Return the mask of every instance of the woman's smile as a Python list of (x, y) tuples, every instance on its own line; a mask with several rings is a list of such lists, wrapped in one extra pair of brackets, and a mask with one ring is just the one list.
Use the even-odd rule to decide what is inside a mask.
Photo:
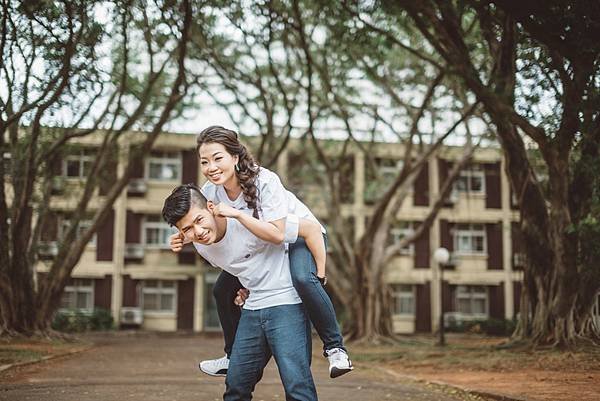
[(220, 172), (216, 172), (214, 173), (210, 173), (208, 176), (209, 179), (213, 182), (217, 182), (222, 175), (222, 173)]

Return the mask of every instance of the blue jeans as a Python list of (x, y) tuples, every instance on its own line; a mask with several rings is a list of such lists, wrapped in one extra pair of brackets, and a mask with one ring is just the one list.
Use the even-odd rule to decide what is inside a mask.
[(226, 381), (226, 390), (223, 397), (224, 401), (244, 401), (252, 399), (252, 393), (256, 384), (261, 379), (263, 370), (272, 355), (275, 359), (288, 401), (317, 401), (316, 391), (310, 368), (311, 354), (311, 347), (310, 324), (307, 318), (302, 304), (278, 306), (256, 310), (242, 310), (241, 316), (231, 354)]
[[(309, 318), (322, 341), (324, 351), (334, 348), (340, 348), (346, 350), (343, 344), (343, 339), (336, 318), (336, 314), (332, 303), (328, 295), (316, 277), (316, 264), (303, 238), (299, 238), (296, 242), (289, 245), (290, 270), (293, 284), (303, 302)], [(242, 287), (237, 278), (223, 270), (214, 284), (213, 292), (216, 302), (217, 310), (224, 335), (225, 343), (224, 352), (230, 357), (240, 314), (240, 308), (233, 303), (238, 290)], [(325, 245), (327, 243), (326, 235), (324, 236)]]
[[(317, 277), (316, 263), (303, 238), (299, 238), (296, 242), (289, 245), (290, 270), (293, 284), (299, 295), (306, 309), (309, 318), (323, 343), (323, 351), (335, 348), (340, 348), (345, 350), (343, 343), (343, 339), (336, 318), (336, 314), (331, 300), (323, 287)], [(324, 236), (325, 245), (327, 245), (327, 238)]]

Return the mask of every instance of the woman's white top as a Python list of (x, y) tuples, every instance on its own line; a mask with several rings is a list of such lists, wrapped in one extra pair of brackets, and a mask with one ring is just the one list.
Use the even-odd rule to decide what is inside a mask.
[[(289, 238), (293, 236), (297, 237), (297, 220), (295, 217), (314, 221), (320, 224), (322, 232), (326, 233), (325, 229), (319, 222), (307, 206), (303, 203), (291, 192), (285, 188), (277, 174), (261, 166), (256, 181), (259, 211), (259, 219), (266, 221), (273, 221), (286, 218), (286, 242), (295, 242)], [(249, 208), (242, 192), (234, 201), (228, 197), (224, 187), (207, 181), (200, 190), (207, 199), (217, 204), (223, 202), (250, 215), (253, 215), (253, 209)]]
[(292, 282), (289, 265), (289, 258), (284, 244), (274, 244), (261, 240), (244, 227), (237, 219), (227, 218), (226, 232), (220, 241), (210, 245), (205, 245), (194, 242), (195, 247), (199, 254), (213, 266), (219, 267), (237, 277), (242, 285), (251, 291), (244, 305), (244, 309), (254, 310), (289, 304), (297, 304), (301, 302)]

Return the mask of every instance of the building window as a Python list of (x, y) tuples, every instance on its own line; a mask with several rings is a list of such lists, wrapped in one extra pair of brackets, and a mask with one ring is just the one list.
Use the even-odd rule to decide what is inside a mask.
[(93, 284), (93, 280), (89, 279), (73, 279), (72, 284), (65, 287), (61, 301), (60, 309), (75, 309), (83, 311), (92, 311), (94, 306), (93, 301), (94, 297)]
[(488, 312), (488, 296), (486, 286), (471, 286), (459, 285), (456, 289), (456, 306), (457, 312), (475, 318), (487, 318)]
[[(299, 198), (305, 202), (310, 203), (310, 198), (315, 202), (319, 202), (327, 198), (325, 191), (323, 191), (323, 187), (327, 187), (327, 173), (325, 165), (311, 152), (297, 153), (291, 151), (288, 155), (286, 180), (290, 190)], [(334, 178), (338, 185), (337, 189), (342, 203), (354, 203), (354, 155), (346, 155), (342, 160), (335, 158), (329, 158), (330, 165), (335, 166)]]
[(304, 201), (310, 196), (311, 186), (319, 185), (320, 181), (316, 177), (326, 177), (323, 164), (317, 162), (312, 154), (301, 154), (293, 152), (288, 152), (287, 175), (287, 185), (296, 196)]
[[(408, 221), (401, 221), (390, 229), (390, 245), (394, 245), (399, 243), (403, 239), (408, 236), (412, 235), (414, 232), (413, 223)], [(414, 254), (414, 242), (401, 248), (400, 253), (402, 255), (410, 255)]]
[(147, 280), (143, 282), (142, 297), (142, 304), (145, 312), (163, 312), (176, 313), (176, 281), (158, 280)]
[(145, 217), (144, 225), (144, 243), (151, 247), (169, 249), (169, 237), (173, 234), (178, 232), (177, 227), (172, 227), (161, 218), (161, 216), (155, 215), (149, 215)]
[(455, 238), (454, 248), (458, 254), (486, 254), (486, 237), (485, 226), (482, 224), (457, 224), (454, 233), (454, 240)]
[(392, 159), (376, 158), (376, 164), (380, 174), (386, 184), (391, 184), (401, 171), (403, 167), (404, 161)]
[[(85, 231), (91, 227), (91, 221), (87, 220), (80, 220), (77, 230), (76, 237), (77, 238), (81, 237)], [(64, 236), (70, 227), (70, 221), (66, 219), (62, 219), (61, 223), (59, 227), (59, 231), (58, 234), (59, 238), (64, 238)], [(95, 246), (97, 237), (96, 233), (94, 233), (88, 244), (89, 245)]]
[(399, 284), (391, 284), (392, 300), (392, 311), (393, 315), (408, 316), (415, 316), (415, 298), (413, 289), (413, 285)]
[(374, 158), (372, 163), (367, 161), (365, 168), (365, 181), (364, 202), (369, 205), (375, 203), (390, 187), (399, 174), (403, 167), (403, 160), (399, 160), (387, 158)]
[(88, 176), (91, 169), (96, 151), (88, 148), (89, 149), (82, 149), (75, 153), (68, 155), (63, 161), (63, 176), (71, 178), (85, 178)]
[(152, 152), (147, 159), (147, 178), (154, 180), (168, 181), (179, 180), (181, 169), (181, 158), (179, 152)]
[(481, 194), (485, 193), (485, 174), (481, 164), (472, 164), (472, 165), (462, 170), (461, 171), (455, 182), (454, 187), (456, 191)]

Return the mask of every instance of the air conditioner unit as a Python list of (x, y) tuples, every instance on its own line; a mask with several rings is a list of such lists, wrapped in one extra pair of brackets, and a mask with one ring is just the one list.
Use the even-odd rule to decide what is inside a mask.
[(459, 191), (455, 189), (453, 189), (450, 193), (448, 197), (448, 203), (451, 204), (456, 204), (459, 200)]
[(451, 252), (450, 255), (448, 262), (443, 266), (448, 267), (456, 267), (459, 263), (460, 258), (459, 257), (455, 252)]
[(38, 247), (38, 254), (41, 256), (56, 256), (58, 253), (58, 246), (57, 242), (53, 241), (49, 242), (39, 242)]
[(525, 265), (525, 254), (520, 252), (518, 252), (513, 254), (513, 266), (518, 267), (524, 267)]
[(64, 176), (55, 176), (51, 178), (51, 191), (54, 193), (61, 193), (64, 191), (65, 187), (65, 183), (66, 181)]
[(448, 327), (462, 323), (464, 319), (463, 314), (460, 312), (445, 312), (444, 315), (444, 327)]
[(141, 325), (143, 321), (143, 312), (141, 308), (137, 307), (121, 307), (121, 313), (120, 320), (121, 324), (134, 325)]
[(143, 259), (144, 255), (145, 247), (141, 244), (125, 244), (124, 254), (124, 258), (127, 259)]
[(147, 190), (147, 185), (145, 180), (143, 179), (133, 179), (129, 181), (128, 188), (127, 190), (128, 194), (145, 194)]

